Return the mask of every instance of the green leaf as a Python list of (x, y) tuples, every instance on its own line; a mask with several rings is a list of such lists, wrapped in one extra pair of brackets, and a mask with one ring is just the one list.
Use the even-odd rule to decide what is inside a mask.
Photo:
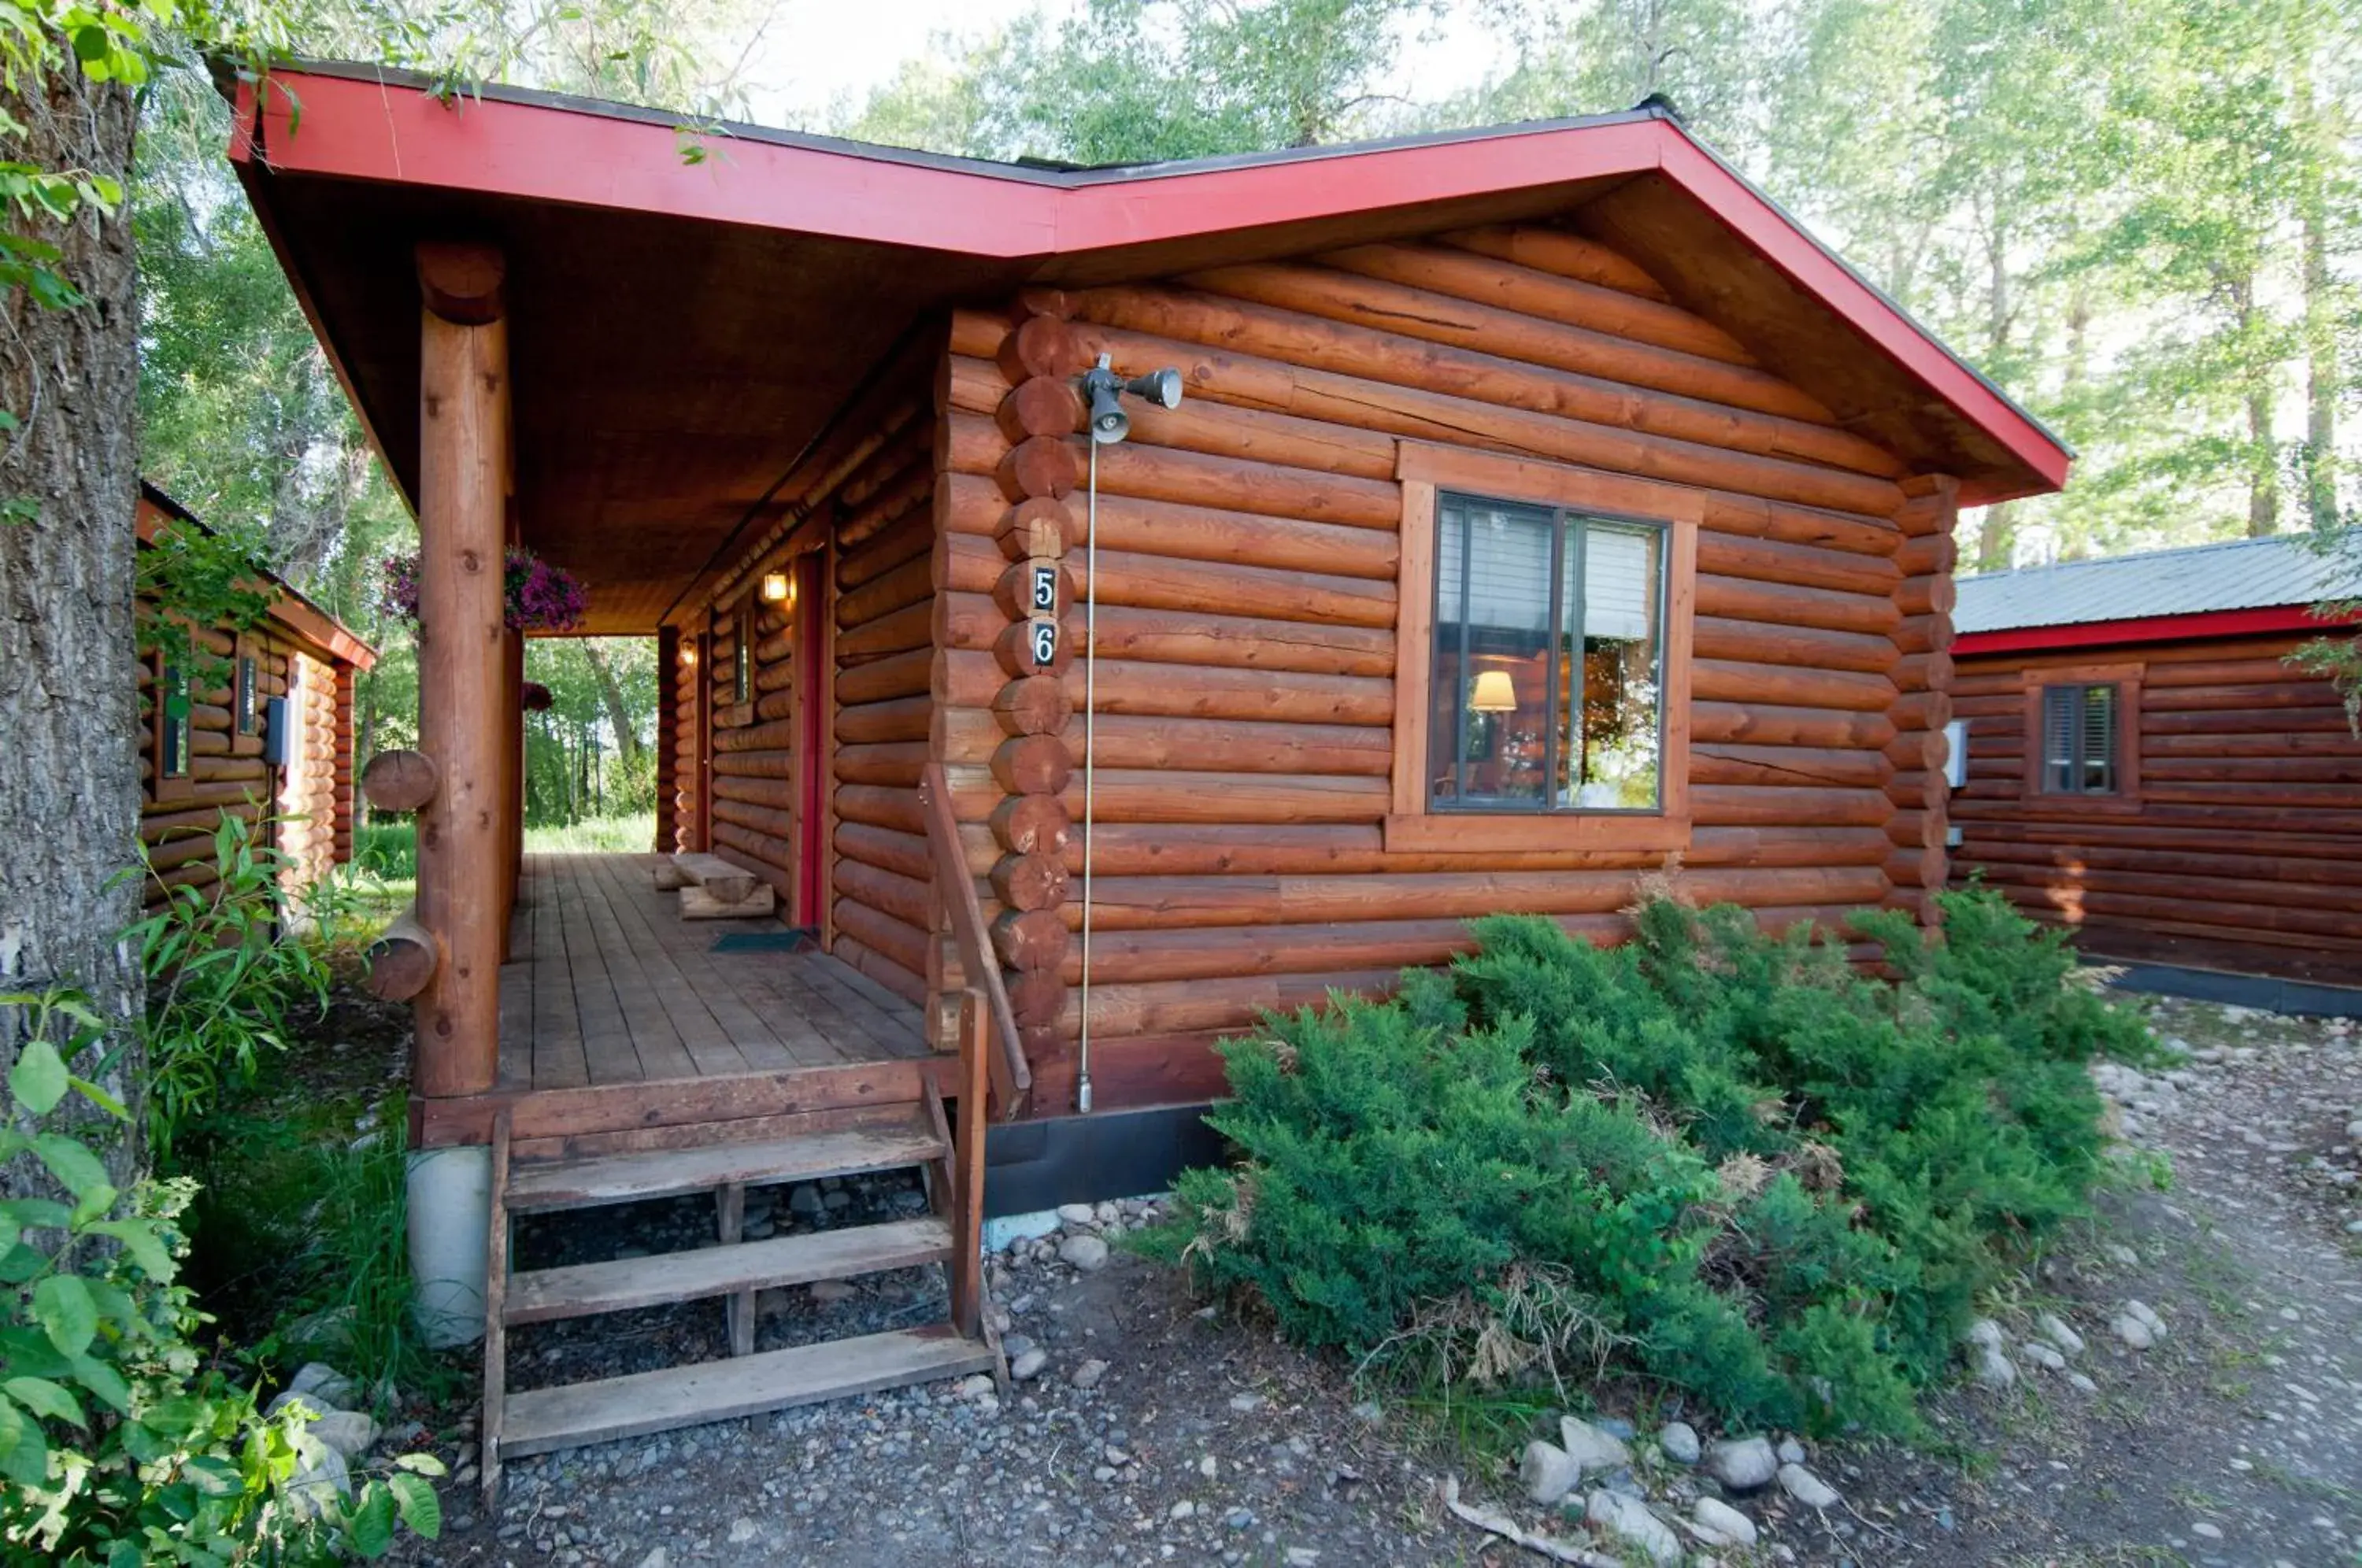
[(431, 1453), (416, 1452), (397, 1456), (392, 1462), (398, 1469), (427, 1476), (440, 1476), (447, 1474), (447, 1467)]
[(39, 1417), (66, 1421), (79, 1428), (86, 1425), (80, 1405), (68, 1389), (46, 1379), (16, 1375), (0, 1384), (0, 1390)]
[(177, 1268), (169, 1250), (159, 1236), (153, 1223), (146, 1220), (100, 1220), (88, 1228), (92, 1233), (108, 1235), (119, 1242), (137, 1265), (152, 1280), (160, 1284), (169, 1283), (176, 1276)]
[(0, 1201), (0, 1215), (24, 1230), (61, 1228), (69, 1222), (71, 1211), (64, 1205), (48, 1198), (22, 1198)]
[(38, 1486), (47, 1480), (49, 1449), (46, 1437), (37, 1424), (26, 1419), (13, 1403), (0, 1397), (0, 1475), (25, 1486)]
[(429, 1482), (415, 1474), (398, 1472), (388, 1478), (387, 1485), (396, 1499), (401, 1521), (419, 1536), (430, 1540), (438, 1539), (442, 1524), (442, 1513), (438, 1496)]
[(83, 1386), (118, 1412), (127, 1414), (132, 1406), (132, 1392), (127, 1383), (113, 1366), (87, 1356), (77, 1356), (70, 1363), (72, 1375)]
[(109, 1545), (105, 1568), (141, 1568), (142, 1555), (138, 1546), (128, 1540), (118, 1540)]
[(43, 1132), (35, 1137), (36, 1152), (51, 1173), (77, 1199), (84, 1199), (97, 1188), (110, 1186), (108, 1174), (101, 1159), (77, 1139), (61, 1132)]
[(359, 1503), (351, 1517), (349, 1527), (353, 1548), (364, 1559), (374, 1559), (383, 1555), (392, 1547), (397, 1513), (396, 1498), (383, 1483), (371, 1482), (363, 1488)]
[(128, 1121), (128, 1110), (122, 1101), (97, 1084), (80, 1077), (73, 1077), (70, 1079), (72, 1089), (84, 1099), (118, 1121)]
[(36, 1039), (26, 1043), (9, 1075), (9, 1088), (20, 1106), (36, 1117), (45, 1115), (56, 1107), (67, 1090), (70, 1077), (53, 1044), (45, 1040)]
[(174, 1438), (186, 1437), (204, 1420), (207, 1411), (207, 1402), (193, 1396), (180, 1395), (161, 1400), (142, 1414), (142, 1423), (154, 1430)]
[(96, 1332), (98, 1314), (86, 1285), (78, 1277), (71, 1275), (53, 1275), (39, 1281), (33, 1292), (33, 1315), (53, 1345), (63, 1354), (79, 1357), (87, 1350)]

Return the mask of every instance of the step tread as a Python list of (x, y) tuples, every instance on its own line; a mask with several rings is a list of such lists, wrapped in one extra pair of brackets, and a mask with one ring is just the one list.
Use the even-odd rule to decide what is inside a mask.
[(951, 1253), (952, 1234), (946, 1219), (932, 1214), (890, 1222), (514, 1274), (508, 1279), (502, 1321), (513, 1325), (738, 1294), (745, 1291), (849, 1276), (944, 1260)]
[(579, 1444), (635, 1436), (991, 1369), (994, 1355), (984, 1343), (961, 1338), (948, 1323), (827, 1342), (593, 1382), (511, 1394), (505, 1401), (499, 1449), (503, 1460)]
[(611, 1155), (518, 1167), (513, 1172), (505, 1203), (512, 1211), (546, 1211), (676, 1196), (734, 1183), (766, 1185), (888, 1169), (932, 1162), (946, 1153), (922, 1105), (913, 1103), (908, 1114), (882, 1123), (820, 1131), (782, 1139)]

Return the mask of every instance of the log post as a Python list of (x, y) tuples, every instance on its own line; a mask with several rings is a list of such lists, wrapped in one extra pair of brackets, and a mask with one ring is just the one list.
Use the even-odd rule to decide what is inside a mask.
[(444, 961), (416, 999), (414, 1091), (428, 1099), (481, 1093), (493, 1088), (497, 1076), (500, 959), (503, 923), (508, 725), (503, 545), (509, 411), (506, 330), (501, 291), (503, 264), (498, 252), (482, 247), (427, 243), (415, 252), (422, 292), (419, 613), (420, 748), (439, 773), (439, 787), (419, 813), (417, 918), (441, 946)]
[(1948, 791), (1943, 763), (1943, 736), (1950, 716), (1952, 568), (1956, 558), (1957, 480), (1948, 476), (1918, 476), (1901, 481), (1905, 499), (1894, 520), (1905, 541), (1896, 554), (1906, 574), (1894, 591), (1905, 617), (1893, 635), (1900, 656), (1890, 672), (1898, 697), (1887, 712), (1897, 734), (1889, 753), (1917, 759), (1923, 766), (1897, 768), (1886, 787), (1896, 812), (1887, 827), (1896, 850), (1886, 861), (1893, 907), (1911, 909), (1926, 926), (1937, 920), (1932, 895), (1943, 889), (1948, 877)]
[(654, 851), (668, 855), (679, 847), (677, 838), (677, 777), (679, 762), (679, 635), (678, 627), (668, 625), (658, 629), (657, 655), (657, 723)]
[(1031, 1058), (1056, 1049), (1066, 989), (1062, 975), (1069, 943), (1066, 924), (1057, 912), (1070, 894), (1064, 851), (1074, 830), (1062, 800), (1076, 767), (1063, 737), (1073, 711), (1058, 675), (1074, 658), (1076, 583), (1064, 558), (1079, 538), (1080, 511), (1069, 502), (1080, 470), (1072, 441), (1085, 413), (1072, 381), (1084, 365), (1060, 295), (1036, 293), (1022, 300), (997, 359), (1010, 388), (995, 414), (1011, 447), (995, 476), (1010, 506), (995, 531), (1008, 565), (994, 588), (994, 603), (1009, 623), (995, 645), (1007, 682), (991, 705), (1005, 739), (994, 756), (992, 774), (1009, 798), (992, 817), (1002, 856), (990, 873), (991, 887), (1005, 907), (992, 928), (1011, 1009)]

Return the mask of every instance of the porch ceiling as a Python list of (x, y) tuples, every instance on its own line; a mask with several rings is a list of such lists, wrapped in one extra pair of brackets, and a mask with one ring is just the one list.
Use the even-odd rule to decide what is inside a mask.
[(1010, 262), (787, 232), (418, 187), (389, 187), (283, 174), (268, 176), (270, 224), (323, 339), (332, 343), (348, 390), (404, 493), (414, 495), (417, 474), (419, 309), (412, 246), (425, 237), (463, 237), (500, 245), (506, 256), (518, 524), (525, 542), (587, 582), (592, 633), (647, 634), (912, 323), (950, 300), (1001, 293), (1020, 277)]

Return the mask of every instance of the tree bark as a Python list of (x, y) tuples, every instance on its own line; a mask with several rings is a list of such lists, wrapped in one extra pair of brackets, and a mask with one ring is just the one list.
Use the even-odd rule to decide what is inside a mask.
[[(143, 1004), (137, 958), (118, 934), (138, 915), (138, 883), (116, 878), (134, 857), (139, 802), (133, 613), (138, 482), (136, 261), (128, 215), (86, 212), (70, 226), (36, 231), (63, 251), (56, 268), (85, 296), (79, 308), (46, 309), (16, 288), (0, 300), (0, 403), (24, 423), (0, 438), (0, 497), (39, 508), (31, 521), (0, 522), (0, 712), (7, 715), (0, 764), (0, 988), (78, 988), (113, 1027), (109, 1046), (119, 1051), (105, 1087), (133, 1104), (143, 1065), (131, 1024)], [(8, 154), (45, 169), (79, 168), (126, 178), (131, 156), (136, 112), (127, 91), (92, 83), (73, 68), (0, 90), (0, 109), (29, 127)], [(113, 1178), (123, 1184), (139, 1163), (138, 1110), (107, 1155)], [(13, 1065), (21, 1044), (21, 1019), (0, 1012), (0, 1068)], [(21, 1191), (20, 1172), (0, 1171), (0, 1193)]]
[(621, 687), (612, 667), (596, 641), (586, 639), (581, 646), (587, 659), (598, 680), (602, 701), (610, 723), (617, 737), (619, 751), (626, 764), (636, 762), (641, 748), (637, 727), (631, 720)]
[(2298, 110), (2302, 144), (2298, 205), (2301, 250), (2302, 331), (2307, 370), (2306, 505), (2311, 526), (2326, 534), (2337, 524), (2336, 410), (2340, 386), (2334, 287), (2328, 259), (2328, 165), (2337, 155), (2314, 97), (2308, 36), (2295, 51)]

